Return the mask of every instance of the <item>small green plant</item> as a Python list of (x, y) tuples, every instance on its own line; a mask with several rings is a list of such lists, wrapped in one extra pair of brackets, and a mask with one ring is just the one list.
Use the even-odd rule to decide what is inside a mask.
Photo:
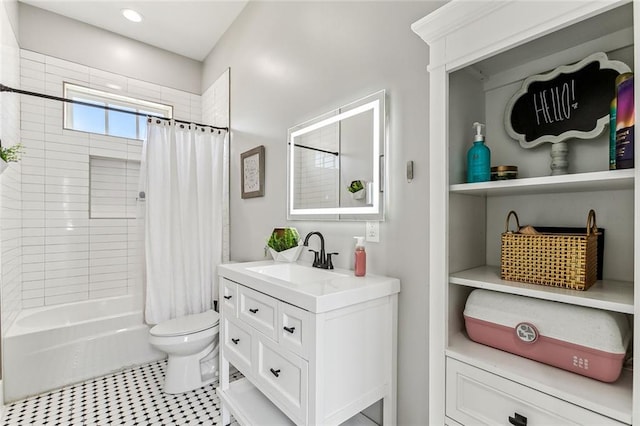
[(354, 180), (354, 182), (353, 180), (348, 188), (347, 188), (349, 192), (354, 193), (355, 193), (365, 188), (362, 181), (360, 180)]
[(22, 152), (23, 147), (21, 142), (16, 144), (7, 148), (0, 146), (0, 158), (6, 162), (17, 162), (20, 160)]
[(295, 228), (275, 228), (272, 233), (267, 243), (268, 247), (272, 248), (274, 251), (279, 252), (298, 246), (300, 236)]

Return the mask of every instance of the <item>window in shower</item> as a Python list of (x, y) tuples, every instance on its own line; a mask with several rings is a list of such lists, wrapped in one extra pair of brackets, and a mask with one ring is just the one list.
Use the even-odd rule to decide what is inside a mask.
[[(64, 114), (64, 128), (73, 130), (132, 139), (146, 139), (146, 117), (122, 112), (71, 103), (65, 103)], [(63, 88), (65, 98), (99, 106), (106, 106), (125, 111), (130, 111), (152, 116), (171, 118), (173, 113), (173, 106), (142, 100), (68, 83), (64, 83)]]

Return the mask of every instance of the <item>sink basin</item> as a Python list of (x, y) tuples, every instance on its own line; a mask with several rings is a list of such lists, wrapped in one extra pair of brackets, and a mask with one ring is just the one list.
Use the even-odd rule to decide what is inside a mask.
[(309, 266), (305, 266), (293, 263), (275, 263), (275, 264), (253, 267), (248, 267), (247, 270), (285, 281), (298, 284), (303, 284), (340, 278), (348, 277), (348, 275), (330, 270), (319, 269)]

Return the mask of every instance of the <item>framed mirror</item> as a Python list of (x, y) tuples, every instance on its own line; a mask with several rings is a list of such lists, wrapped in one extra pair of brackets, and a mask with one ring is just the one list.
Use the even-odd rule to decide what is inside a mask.
[(385, 90), (383, 90), (291, 128), (288, 132), (287, 213), (288, 220), (384, 220), (384, 184), (386, 143), (385, 139), (386, 127)]

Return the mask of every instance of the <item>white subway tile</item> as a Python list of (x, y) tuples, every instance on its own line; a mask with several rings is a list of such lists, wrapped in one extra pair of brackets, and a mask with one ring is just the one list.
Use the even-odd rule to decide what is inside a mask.
[[(62, 287), (52, 287), (54, 288), (45, 287), (45, 298), (47, 305), (53, 299), (57, 296), (61, 298), (64, 298), (66, 302), (74, 301), (77, 300), (76, 297), (81, 297), (86, 298), (88, 294), (88, 284), (82, 284), (78, 285), (73, 285)], [(74, 298), (74, 300), (66, 299), (68, 297)], [(82, 300), (87, 300), (85, 299), (79, 299)]]
[(72, 261), (73, 260), (89, 260), (89, 251), (78, 251), (76, 252), (71, 252), (51, 253), (47, 253), (45, 259), (46, 257), (47, 262)]
[(20, 52), (20, 57), (31, 61), (43, 63), (45, 62), (45, 55), (35, 52), (29, 50), (21, 49)]
[(91, 282), (100, 282), (118, 280), (127, 280), (127, 273), (125, 269), (124, 271), (108, 273), (91, 273), (90, 278)]
[(66, 210), (62, 211), (54, 210), (46, 211), (46, 220), (52, 219), (50, 220), (61, 219), (88, 219), (88, 209), (86, 208), (82, 211), (78, 211)]
[(88, 275), (80, 275), (73, 277), (68, 277), (49, 279), (46, 282), (46, 286), (50, 288), (59, 287), (63, 287), (73, 285), (88, 285)]
[(42, 298), (44, 295), (44, 290), (43, 288), (30, 290), (26, 290), (23, 288), (22, 294), (22, 298), (23, 300), (27, 299), (31, 299)]
[(89, 235), (66, 235), (62, 236), (45, 236), (45, 244), (50, 245), (58, 245), (60, 244), (65, 245), (72, 244), (89, 243)]
[(116, 287), (118, 288), (96, 289), (90, 289), (89, 294), (90, 299), (97, 299), (101, 298), (110, 297), (120, 296), (128, 294), (127, 287)]
[(88, 291), (82, 291), (77, 293), (73, 293), (56, 296), (45, 296), (45, 306), (76, 302), (86, 300), (88, 300)]
[(89, 260), (87, 259), (66, 260), (58, 261), (50, 261), (47, 256), (47, 262), (45, 268), (47, 272), (47, 276), (49, 276), (49, 273), (54, 271), (61, 270), (75, 270), (79, 271), (86, 270), (89, 266)]
[(57, 185), (51, 184), (48, 181), (45, 188), (47, 194), (56, 194), (61, 195), (65, 194), (74, 195), (83, 195), (88, 198), (89, 190), (88, 185), (77, 186), (61, 185)]
[(127, 241), (111, 242), (93, 242), (92, 240), (90, 249), (92, 252), (102, 250), (119, 250), (127, 248)]
[[(28, 253), (31, 248), (35, 247), (40, 249), (44, 243), (44, 237), (40, 236), (32, 237), (23, 236), (22, 239), (23, 250), (23, 254), (31, 254), (29, 253)], [(38, 229), (40, 228), (35, 228)]]
[(118, 250), (92, 250), (90, 253), (90, 260), (97, 259), (108, 259), (115, 258), (124, 257), (128, 259), (128, 251), (125, 249)]
[(64, 227), (68, 228), (85, 227), (89, 227), (89, 221), (87, 218), (83, 219), (53, 219), (47, 218), (45, 222), (47, 228)]
[(22, 286), (22, 290), (29, 290), (44, 289), (44, 280), (38, 280), (34, 281), (30, 281), (24, 282)]
[(45, 252), (47, 256), (51, 254), (58, 253), (86, 252), (89, 250), (89, 243), (77, 243), (75, 244), (67, 244), (49, 245), (45, 246)]
[(22, 308), (25, 309), (40, 307), (44, 306), (44, 298), (39, 298), (35, 299), (26, 299), (22, 300)]
[(86, 276), (88, 273), (88, 266), (85, 267), (75, 268), (58, 269), (52, 270), (46, 269), (45, 276), (48, 281), (50, 279), (63, 278), (82, 276)]
[[(23, 283), (25, 282), (34, 281), (38, 281), (42, 282), (44, 279), (44, 269), (40, 271), (27, 272), (23, 271), (22, 276)], [(23, 284), (23, 288), (24, 290), (24, 286)]]

